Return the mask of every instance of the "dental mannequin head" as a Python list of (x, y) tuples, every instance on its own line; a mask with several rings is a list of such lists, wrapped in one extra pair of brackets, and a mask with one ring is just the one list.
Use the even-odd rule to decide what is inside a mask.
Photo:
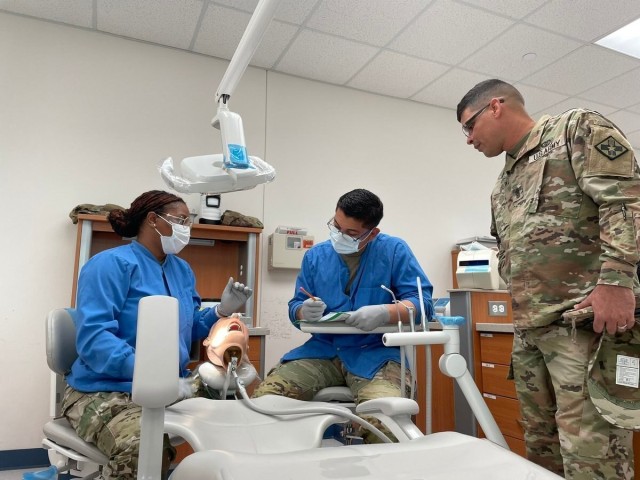
[(206, 349), (207, 357), (213, 364), (226, 369), (232, 358), (236, 356), (238, 365), (247, 358), (249, 335), (248, 328), (236, 314), (230, 317), (219, 319), (212, 327), (207, 338), (202, 342)]

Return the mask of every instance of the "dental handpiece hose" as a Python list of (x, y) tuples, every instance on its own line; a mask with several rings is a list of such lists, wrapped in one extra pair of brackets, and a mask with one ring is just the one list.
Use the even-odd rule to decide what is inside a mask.
[(245, 388), (243, 380), (238, 377), (236, 370), (231, 369), (243, 402), (251, 409), (259, 413), (270, 416), (279, 415), (310, 414), (333, 414), (351, 420), (368, 429), (384, 443), (393, 443), (391, 439), (381, 431), (373, 425), (360, 417), (350, 412), (348, 409), (340, 407), (334, 407), (330, 405), (324, 406), (306, 406), (299, 408), (286, 410), (268, 409), (263, 409), (251, 400)]

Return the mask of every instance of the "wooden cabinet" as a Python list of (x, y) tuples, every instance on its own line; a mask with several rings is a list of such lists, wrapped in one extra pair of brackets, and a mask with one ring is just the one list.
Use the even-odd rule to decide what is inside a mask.
[(518, 400), (516, 394), (514, 381), (507, 379), (509, 369), (513, 335), (509, 333), (479, 333), (480, 353), (480, 371), (476, 376), (476, 380), (485, 400), (500, 429), (511, 449), (516, 453), (525, 456), (524, 441), (524, 435)]
[[(453, 389), (454, 379), (443, 374), (439, 369), (438, 362), (444, 351), (443, 345), (431, 345), (432, 386), (432, 432), (455, 431), (455, 417), (453, 395)], [(416, 400), (419, 405), (419, 412), (416, 416), (415, 424), (426, 434), (426, 413), (427, 409), (426, 400), (426, 346), (417, 346), (416, 351), (416, 373), (418, 381), (416, 392)]]

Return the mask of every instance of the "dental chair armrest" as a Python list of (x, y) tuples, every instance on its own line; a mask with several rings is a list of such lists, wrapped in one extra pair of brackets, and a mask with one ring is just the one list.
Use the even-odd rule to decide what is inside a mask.
[(414, 400), (406, 398), (396, 397), (384, 397), (363, 402), (356, 407), (356, 412), (359, 414), (372, 414), (378, 412), (380, 412), (390, 417), (393, 417), (399, 415), (416, 415), (419, 411), (419, 406)]
[(370, 400), (359, 404), (356, 408), (356, 412), (360, 415), (369, 415), (374, 417), (381, 421), (393, 434), (399, 442), (410, 441), (423, 436), (424, 435), (412, 421), (411, 417), (419, 412), (419, 405), (413, 400), (400, 397), (387, 397)]

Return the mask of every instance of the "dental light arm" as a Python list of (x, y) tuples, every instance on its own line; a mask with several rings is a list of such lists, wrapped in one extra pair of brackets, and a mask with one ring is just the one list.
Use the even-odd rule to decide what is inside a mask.
[(281, 0), (260, 0), (253, 14), (227, 69), (223, 77), (216, 93), (216, 101), (226, 103), (228, 99), (233, 93), (238, 83), (260, 43), (269, 24), (272, 19)]
[(251, 157), (247, 153), (241, 116), (229, 110), (228, 102), (262, 39), (270, 22), (274, 15), (280, 0), (260, 0), (254, 12), (216, 92), (216, 100), (218, 104), (217, 114), (212, 121), (213, 126), (221, 131), (223, 154), (207, 155), (184, 158), (180, 165), (181, 175), (175, 172), (172, 158), (166, 159), (159, 167), (160, 174), (169, 186), (179, 192), (186, 193), (218, 194), (254, 188), (258, 184), (270, 182), (275, 178), (275, 169), (258, 157)]

